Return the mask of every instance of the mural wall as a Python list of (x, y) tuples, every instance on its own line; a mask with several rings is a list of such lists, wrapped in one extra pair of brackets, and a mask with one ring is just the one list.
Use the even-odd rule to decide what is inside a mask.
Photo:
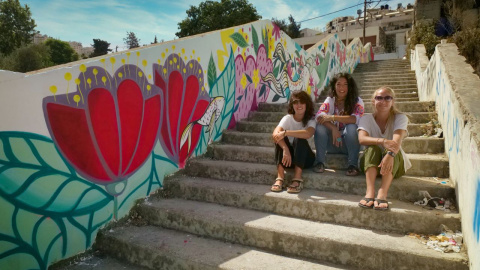
[(269, 21), (258, 21), (253, 23), (194, 37), (85, 60), (58, 67), (27, 74), (7, 73), (0, 77), (0, 207), (2, 214), (0, 221), (0, 269), (46, 269), (54, 262), (71, 256), (90, 248), (99, 228), (126, 215), (137, 199), (146, 197), (162, 186), (164, 176), (183, 168), (188, 158), (203, 154), (210, 143), (221, 139), (222, 131), (234, 127), (237, 122), (247, 117), (249, 112), (257, 109), (260, 102), (285, 103), (293, 90), (305, 90), (315, 100), (333, 75), (339, 72), (352, 72), (358, 63), (372, 61), (373, 53), (370, 44), (364, 47), (358, 39), (346, 46), (333, 34), (306, 52)]
[(462, 231), (468, 252), (471, 269), (480, 269), (480, 261), (477, 255), (480, 251), (480, 123), (480, 109), (477, 104), (480, 99), (480, 78), (473, 73), (473, 68), (467, 64), (464, 57), (459, 55), (455, 44), (443, 44), (437, 46), (434, 54), (427, 65), (419, 63), (425, 63), (429, 59), (423, 54), (424, 49), (423, 45), (418, 45), (413, 53), (412, 68), (416, 70), (419, 95), (422, 101), (435, 101), (439, 122), (441, 123), (445, 140), (445, 151), (449, 158), (451, 180), (455, 183), (457, 191), (457, 198), (462, 220)]

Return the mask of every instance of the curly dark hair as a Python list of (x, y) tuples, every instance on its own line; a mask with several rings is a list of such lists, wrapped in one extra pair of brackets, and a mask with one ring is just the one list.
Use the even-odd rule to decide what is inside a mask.
[(335, 86), (337, 82), (340, 78), (345, 78), (347, 81), (348, 87), (348, 91), (347, 96), (345, 100), (345, 105), (344, 110), (346, 115), (349, 115), (353, 113), (355, 106), (358, 101), (359, 92), (358, 89), (357, 85), (355, 81), (351, 75), (347, 73), (339, 73), (332, 79), (330, 83), (329, 95), (332, 99), (333, 97), (337, 98), (337, 96)]
[(302, 120), (303, 125), (306, 126), (308, 122), (308, 121), (312, 119), (314, 115), (314, 107), (313, 102), (310, 96), (304, 91), (300, 90), (297, 90), (292, 92), (289, 100), (288, 107), (288, 113), (294, 115), (295, 113), (293, 106), (293, 100), (295, 99), (299, 99), (302, 104), (306, 104), (306, 108), (304, 116)]

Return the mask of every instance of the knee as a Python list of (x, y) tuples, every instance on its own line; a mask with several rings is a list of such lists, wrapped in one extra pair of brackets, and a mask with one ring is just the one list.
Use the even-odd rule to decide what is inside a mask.
[(379, 146), (375, 145), (370, 145), (372, 146), (368, 146), (364, 151), (364, 155), (366, 156), (368, 154), (375, 155), (373, 156), (380, 155), (381, 157), (382, 153), (382, 149)]
[(322, 136), (327, 136), (328, 134), (328, 132), (327, 127), (321, 124), (317, 124), (316, 127), (315, 133), (315, 137)]
[(347, 124), (345, 128), (345, 132), (346, 136), (350, 137), (354, 138), (353, 137), (357, 138), (358, 136), (357, 130), (358, 126), (355, 124)]

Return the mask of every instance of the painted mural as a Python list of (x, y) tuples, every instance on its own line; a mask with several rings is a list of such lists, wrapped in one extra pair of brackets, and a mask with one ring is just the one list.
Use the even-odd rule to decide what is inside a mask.
[[(8, 91), (0, 91), (0, 116), (14, 115), (16, 121), (4, 120), (0, 129), (0, 207), (4, 216), (0, 221), (0, 269), (46, 269), (52, 263), (79, 253), (91, 247), (99, 228), (126, 215), (137, 199), (146, 197), (162, 186), (164, 176), (184, 167), (189, 158), (205, 153), (208, 144), (220, 140), (223, 130), (233, 127), (257, 109), (260, 102), (285, 103), (293, 90), (304, 90), (315, 100), (336, 72), (352, 72), (358, 63), (374, 60), (371, 45), (363, 46), (358, 39), (346, 46), (333, 34), (306, 52), (270, 21), (259, 21), (255, 23), (209, 33), (207, 40), (201, 37), (171, 42), (76, 63), (71, 67), (64, 67), (25, 77), (14, 82), (0, 82)], [(4, 108), (18, 111), (5, 113)]]

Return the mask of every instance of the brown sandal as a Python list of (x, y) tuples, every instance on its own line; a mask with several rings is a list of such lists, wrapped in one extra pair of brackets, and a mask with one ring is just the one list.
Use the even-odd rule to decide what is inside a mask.
[(298, 182), (298, 186), (292, 186), (292, 184), (290, 184), (287, 188), (287, 192), (290, 193), (300, 193), (303, 188), (303, 181), (302, 179), (294, 178), (296, 179), (292, 179), (292, 183), (297, 182)]
[[(277, 177), (274, 184), (271, 187), (271, 191), (275, 192), (279, 192), (283, 191), (284, 179), (283, 179), (279, 177)], [(281, 181), (282, 183), (281, 185), (275, 184), (277, 181)]]

